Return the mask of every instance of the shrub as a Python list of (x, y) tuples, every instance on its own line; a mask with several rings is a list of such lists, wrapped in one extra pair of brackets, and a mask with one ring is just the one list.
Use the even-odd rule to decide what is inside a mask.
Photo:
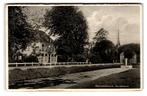
[(38, 62), (38, 58), (35, 56), (29, 55), (31, 56), (28, 56), (24, 58), (24, 62)]

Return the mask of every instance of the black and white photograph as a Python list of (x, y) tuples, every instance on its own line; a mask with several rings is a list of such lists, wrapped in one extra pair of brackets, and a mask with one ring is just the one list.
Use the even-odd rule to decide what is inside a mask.
[(21, 4), (9, 3), (5, 5), (6, 9), (5, 8), (6, 15), (5, 20), (6, 32), (6, 71), (7, 75), (6, 86), (9, 90), (13, 89), (18, 90), (34, 90), (38, 89), (42, 90), (59, 89), (69, 89), (73, 90), (82, 89), (98, 89), (96, 90), (103, 89), (122, 89), (141, 90), (143, 85), (142, 78), (143, 78), (142, 71), (143, 67), (142, 58), (142, 48), (143, 44), (142, 37), (142, 4), (123, 4), (119, 3), (111, 4), (97, 4), (99, 3), (91, 4), (73, 4), (52, 4), (48, 3), (44, 4)]

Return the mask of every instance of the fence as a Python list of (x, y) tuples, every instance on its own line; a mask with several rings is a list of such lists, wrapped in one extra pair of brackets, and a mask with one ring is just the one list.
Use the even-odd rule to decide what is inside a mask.
[(21, 67), (34, 66), (51, 66), (64, 65), (78, 65), (89, 64), (91, 63), (83, 62), (63, 62), (51, 63), (47, 63), (41, 64), (37, 62), (32, 62), (28, 63), (9, 63), (9, 67)]
[(97, 64), (93, 64), (86, 62), (64, 62), (50, 63), (41, 64), (37, 62), (32, 62), (30, 63), (9, 63), (9, 70), (14, 70), (12, 69), (18, 68), (23, 70), (31, 68), (45, 68), (60, 67), (64, 67), (79, 66), (91, 66), (95, 65), (102, 66), (112, 66), (110, 65), (114, 66), (117, 65), (115, 66), (120, 65), (122, 64), (118, 63), (105, 63)]

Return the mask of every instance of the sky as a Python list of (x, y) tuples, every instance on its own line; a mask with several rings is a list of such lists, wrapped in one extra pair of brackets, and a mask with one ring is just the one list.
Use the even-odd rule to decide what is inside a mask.
[[(83, 13), (83, 14), (87, 21), (88, 27), (89, 40), (92, 41), (95, 34), (100, 28), (103, 28), (109, 32), (108, 39), (112, 41), (115, 45), (117, 41), (118, 31), (119, 29), (120, 38), (120, 42), (121, 44), (132, 43), (140, 43), (140, 38), (141, 18), (141, 9), (140, 9), (141, 7), (137, 5), (115, 5), (94, 5), (92, 6), (86, 5), (82, 6), (78, 6), (79, 8)], [(29, 6), (23, 11), (27, 14), (28, 18), (28, 19), (32, 25), (37, 24), (41, 24), (43, 20), (43, 17), (46, 11), (51, 9), (51, 6)], [(45, 30), (45, 28), (42, 28), (42, 30)]]

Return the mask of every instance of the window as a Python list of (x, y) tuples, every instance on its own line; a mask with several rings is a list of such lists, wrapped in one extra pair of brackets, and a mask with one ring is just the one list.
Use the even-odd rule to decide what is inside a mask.
[(41, 56), (44, 56), (44, 54), (41, 54)]
[(47, 54), (44, 55), (47, 56)]
[(21, 60), (22, 60), (22, 56), (19, 56), (18, 59)]

